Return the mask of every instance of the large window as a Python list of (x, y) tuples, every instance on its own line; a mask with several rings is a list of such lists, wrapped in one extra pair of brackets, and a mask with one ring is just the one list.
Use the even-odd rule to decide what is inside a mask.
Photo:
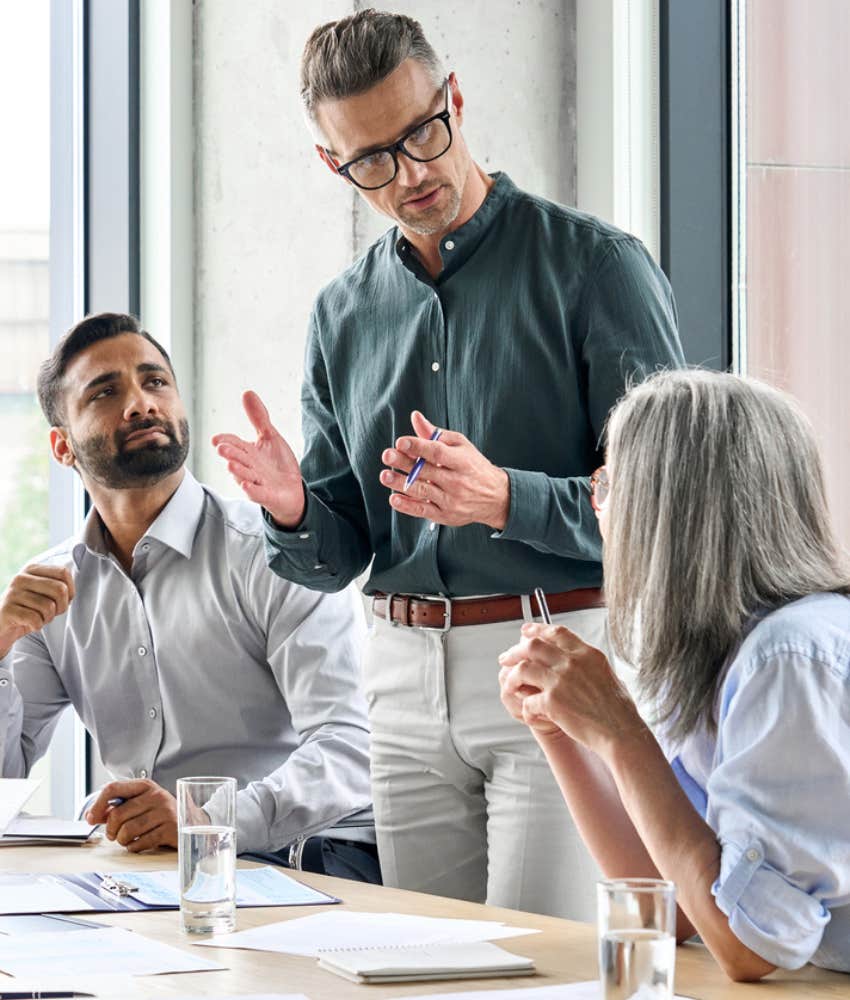
[(687, 361), (746, 372), (787, 390), (799, 401), (815, 427), (824, 459), (831, 514), (844, 547), (850, 550), (850, 430), (845, 399), (850, 381), (850, 64), (850, 4), (845, 0), (693, 0), (660, 0), (661, 261), (676, 294)]
[(847, 416), (847, 395), (850, 384), (850, 67), (850, 3), (844, 0), (749, 0), (743, 1), (735, 54), (740, 99), (736, 111), (741, 134), (739, 177), (742, 197), (737, 229), (741, 250), (741, 362), (748, 372), (790, 391), (799, 400), (816, 427), (825, 461), (831, 511), (843, 544), (850, 549), (850, 421)]
[[(7, 96), (0, 104), (0, 131), (4, 152), (0, 166), (0, 398), (0, 436), (3, 452), (3, 474), (0, 478), (0, 589), (4, 589), (12, 575), (37, 553), (49, 546), (49, 533), (47, 428), (35, 396), (36, 369), (49, 350), (50, 106), (50, 0), (30, 0), (25, 4), (0, 4), (0, 93)], [(31, 807), (50, 811), (50, 759), (40, 763), (35, 775), (46, 779)]]

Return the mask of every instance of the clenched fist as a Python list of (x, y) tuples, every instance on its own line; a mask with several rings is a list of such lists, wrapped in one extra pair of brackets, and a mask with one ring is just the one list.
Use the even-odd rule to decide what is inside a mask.
[(0, 599), (0, 657), (5, 656), (16, 641), (25, 635), (41, 628), (66, 611), (75, 593), (73, 577), (67, 568), (44, 565), (30, 564), (16, 575)]

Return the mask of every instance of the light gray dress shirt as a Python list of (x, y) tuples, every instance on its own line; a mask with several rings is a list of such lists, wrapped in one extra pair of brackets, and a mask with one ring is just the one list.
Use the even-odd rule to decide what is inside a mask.
[(77, 591), (67, 613), (19, 640), (0, 664), (0, 751), (3, 777), (21, 777), (45, 753), (62, 709), (71, 703), (95, 740), (106, 768), (117, 778), (151, 778), (173, 793), (178, 776), (230, 774), (238, 779), (238, 851), (280, 849), (300, 835), (314, 833), (369, 807), (369, 737), (358, 663), (365, 629), (361, 604), (353, 590), (326, 596), (281, 579), (266, 567), (260, 509), (249, 502), (222, 500), (186, 472), (181, 485), (135, 548), (129, 577), (105, 545), (101, 519), (92, 509), (81, 532), (34, 561), (71, 568)]

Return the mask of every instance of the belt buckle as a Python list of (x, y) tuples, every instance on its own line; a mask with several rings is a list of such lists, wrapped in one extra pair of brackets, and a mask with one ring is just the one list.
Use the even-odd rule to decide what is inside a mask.
[(385, 596), (386, 603), (384, 617), (387, 624), (394, 628), (399, 626), (400, 623), (393, 621), (392, 616), (392, 600), (395, 595), (392, 593), (387, 593)]
[(419, 626), (422, 630), (429, 631), (434, 631), (440, 633), (445, 633), (450, 630), (452, 623), (451, 600), (443, 595), (440, 599), (444, 605), (444, 621), (442, 626)]

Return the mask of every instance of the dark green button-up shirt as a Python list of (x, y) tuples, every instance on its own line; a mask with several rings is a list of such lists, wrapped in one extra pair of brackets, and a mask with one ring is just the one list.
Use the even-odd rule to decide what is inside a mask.
[[(606, 417), (629, 377), (683, 363), (672, 293), (664, 276), (639, 241), (601, 221), (520, 191), (505, 174), (498, 174), (484, 202), (468, 222), (441, 240), (442, 273), (433, 281), (396, 228), (387, 232), (364, 256), (321, 291), (311, 316), (302, 399), (305, 452), (301, 466), (308, 494), (305, 519), (296, 531), (280, 531), (266, 518), (268, 562), (279, 575), (318, 590), (337, 591), (364, 571), (374, 557), (366, 591), (455, 595), (531, 592), (538, 585), (551, 592), (601, 584), (601, 543), (589, 499), (588, 475), (601, 463), (600, 439)], [(511, 491), (509, 520), (501, 533), (481, 524), (429, 530), (429, 522), (394, 512), (379, 478), (382, 450), (412, 431), (409, 412), (419, 409), (436, 425), (464, 433), (489, 460), (508, 471)]]

